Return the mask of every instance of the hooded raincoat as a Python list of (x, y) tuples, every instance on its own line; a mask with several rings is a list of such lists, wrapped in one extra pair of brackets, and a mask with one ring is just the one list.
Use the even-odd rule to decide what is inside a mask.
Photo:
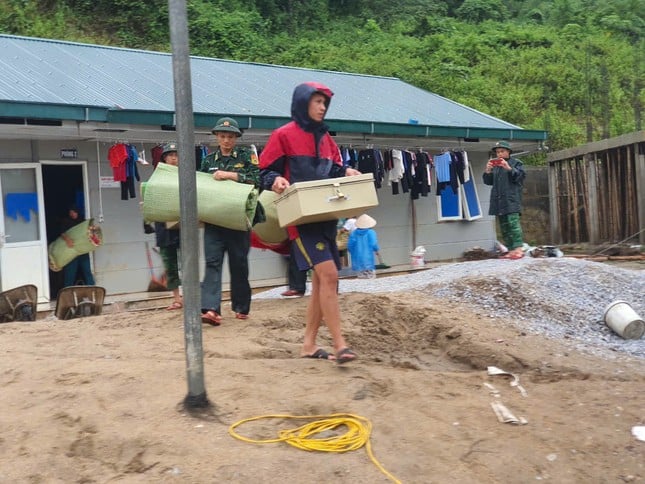
[(489, 215), (494, 216), (501, 216), (513, 213), (521, 213), (522, 207), (522, 197), (523, 183), (526, 176), (522, 163), (519, 159), (511, 157), (508, 162), (512, 169), (510, 172), (500, 167), (494, 167), (491, 173), (483, 173), (483, 184), (492, 186), (490, 197)]
[(263, 188), (270, 190), (276, 177), (281, 176), (285, 178), (292, 184), (296, 182), (317, 180), (344, 176), (346, 168), (343, 166), (338, 147), (328, 132), (328, 128), (326, 124), (313, 121), (308, 114), (309, 101), (314, 93), (322, 93), (327, 99), (327, 107), (333, 95), (331, 90), (322, 84), (311, 82), (307, 82), (299, 85), (295, 88), (292, 99), (291, 114), (292, 121), (274, 131), (260, 156), (261, 181)]
[(358, 228), (350, 233), (347, 247), (351, 257), (352, 270), (359, 272), (364, 271), (375, 271), (375, 259), (374, 254), (380, 250), (375, 230), (368, 228), (362, 229)]

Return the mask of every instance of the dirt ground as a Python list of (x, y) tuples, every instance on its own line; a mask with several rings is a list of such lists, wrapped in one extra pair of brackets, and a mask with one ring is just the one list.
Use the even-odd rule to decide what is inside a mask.
[[(0, 483), (106, 483), (111, 482), (262, 483), (304, 482), (365, 483), (393, 482), (376, 463), (401, 483), (523, 483), (527, 482), (584, 483), (645, 482), (645, 443), (632, 436), (631, 427), (645, 425), (645, 361), (616, 355), (606, 358), (577, 353), (563, 340), (557, 341), (519, 331), (512, 321), (493, 319), (468, 307), (450, 308), (438, 301), (404, 293), (370, 294), (340, 294), (346, 336), (361, 360), (344, 365), (298, 357), (307, 299), (253, 301), (251, 319), (239, 322), (227, 308), (222, 327), (203, 327), (204, 375), (210, 409), (191, 414), (182, 405), (188, 392), (183, 313), (160, 310), (125, 312), (65, 321), (52, 319), (0, 325)], [(230, 424), (261, 415), (313, 416), (310, 420), (273, 419), (253, 421), (236, 427), (240, 434), (253, 439), (275, 439), (279, 432), (337, 413), (357, 415), (369, 420), (373, 427), (369, 441), (375, 461), (369, 458), (366, 447), (344, 453), (303, 451), (283, 442), (258, 444), (238, 440), (228, 434)], [(527, 424), (500, 423), (490, 405), (497, 401)], [(512, 377), (488, 375), (489, 365), (516, 374), (520, 387), (511, 385)], [(323, 328), (319, 344), (329, 349), (328, 333)], [(326, 435), (344, 434), (344, 427)]]

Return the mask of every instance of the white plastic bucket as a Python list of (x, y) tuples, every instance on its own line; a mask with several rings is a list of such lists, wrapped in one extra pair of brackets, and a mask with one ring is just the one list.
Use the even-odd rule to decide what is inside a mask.
[(605, 310), (603, 318), (605, 322), (612, 330), (625, 339), (640, 339), (645, 332), (645, 322), (634, 310), (627, 301), (617, 300), (608, 305)]
[(410, 264), (413, 268), (424, 267), (425, 264), (424, 255), (411, 255), (410, 262)]
[(425, 263), (425, 255), (426, 251), (425, 247), (421, 246), (417, 246), (410, 254), (410, 264), (412, 268), (424, 267)]

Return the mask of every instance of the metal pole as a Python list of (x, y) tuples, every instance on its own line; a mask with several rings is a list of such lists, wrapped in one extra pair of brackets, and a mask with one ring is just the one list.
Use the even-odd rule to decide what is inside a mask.
[(204, 383), (203, 351), (200, 309), (199, 257), (195, 161), (194, 124), (192, 106), (192, 100), (186, 0), (169, 0), (169, 19), (172, 53), (176, 122), (178, 139), (180, 202), (182, 283), (184, 303), (184, 327), (187, 369), (188, 393), (183, 403), (187, 407), (192, 408), (209, 406)]

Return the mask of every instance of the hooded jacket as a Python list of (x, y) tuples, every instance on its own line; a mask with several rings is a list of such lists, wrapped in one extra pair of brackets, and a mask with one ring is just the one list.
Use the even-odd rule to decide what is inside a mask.
[(313, 121), (308, 114), (309, 101), (314, 93), (322, 93), (327, 99), (326, 104), (328, 108), (333, 92), (323, 84), (312, 82), (307, 82), (297, 86), (293, 92), (291, 107), (291, 115), (292, 121), (275, 130), (271, 135), (260, 156), (259, 164), (261, 172), (261, 184), (263, 188), (270, 190), (276, 177), (281, 176), (287, 179), (291, 183), (341, 177), (345, 175), (346, 168), (343, 166), (338, 147), (328, 132), (328, 125)]
[(375, 230), (370, 228), (361, 229), (357, 229), (351, 232), (348, 241), (347, 248), (351, 256), (352, 270), (356, 271), (375, 270), (375, 261), (374, 254), (380, 250), (377, 237)]

